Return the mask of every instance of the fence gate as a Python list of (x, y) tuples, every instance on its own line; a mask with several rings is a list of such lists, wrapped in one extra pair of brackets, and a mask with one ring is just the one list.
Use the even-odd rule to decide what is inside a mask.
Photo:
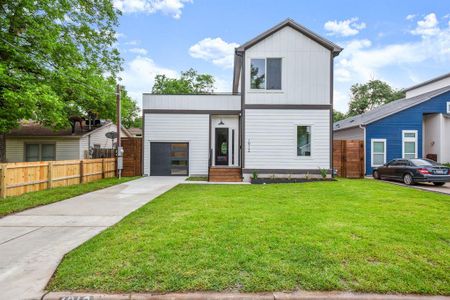
[(364, 178), (364, 145), (363, 141), (357, 140), (333, 140), (333, 165), (337, 172), (338, 176), (349, 178)]
[(124, 152), (123, 157), (123, 165), (122, 176), (126, 177), (137, 176), (142, 176), (142, 166), (141, 162), (142, 156), (142, 138), (121, 138), (121, 144), (123, 148)]

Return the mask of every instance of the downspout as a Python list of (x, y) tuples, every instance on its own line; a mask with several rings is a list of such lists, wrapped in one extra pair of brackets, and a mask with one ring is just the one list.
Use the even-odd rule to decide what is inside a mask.
[(364, 151), (364, 175), (365, 177), (367, 172), (366, 167), (367, 152), (366, 143), (366, 126), (365, 128), (364, 124), (360, 124), (359, 127), (359, 128), (363, 129), (364, 133), (363, 143)]

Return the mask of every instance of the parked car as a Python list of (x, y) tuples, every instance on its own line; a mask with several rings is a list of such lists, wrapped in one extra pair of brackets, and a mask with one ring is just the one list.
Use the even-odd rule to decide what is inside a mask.
[(372, 175), (376, 179), (398, 180), (408, 185), (411, 185), (420, 182), (431, 182), (437, 186), (441, 186), (450, 181), (450, 168), (428, 159), (395, 159), (379, 167), (374, 168)]

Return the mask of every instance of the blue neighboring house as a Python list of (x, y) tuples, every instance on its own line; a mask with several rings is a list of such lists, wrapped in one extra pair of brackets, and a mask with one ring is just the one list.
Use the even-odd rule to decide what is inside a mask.
[(364, 140), (365, 154), (365, 175), (371, 175), (374, 168), (396, 158), (431, 158), (441, 163), (450, 162), (450, 73), (406, 89), (406, 97), (376, 108), (368, 112), (334, 123), (333, 140)]

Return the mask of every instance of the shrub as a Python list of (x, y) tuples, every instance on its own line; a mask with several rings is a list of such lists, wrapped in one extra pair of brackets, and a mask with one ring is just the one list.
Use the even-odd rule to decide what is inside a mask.
[(327, 174), (327, 169), (323, 168), (320, 168), (319, 166), (319, 171), (322, 178), (326, 178)]
[(252, 173), (252, 177), (251, 178), (255, 180), (258, 179), (258, 175), (256, 171), (253, 171)]

